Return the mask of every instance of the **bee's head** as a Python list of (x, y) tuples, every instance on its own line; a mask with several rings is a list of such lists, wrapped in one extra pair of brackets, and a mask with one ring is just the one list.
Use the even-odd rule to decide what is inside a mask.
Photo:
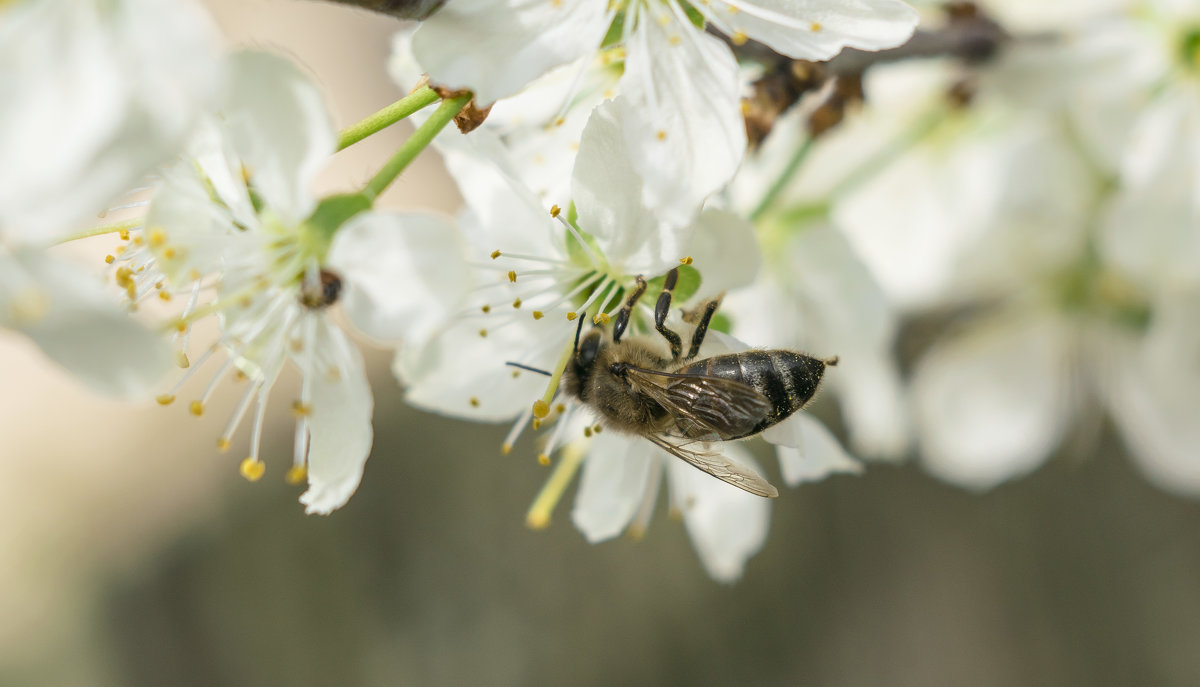
[(586, 315), (582, 315), (576, 333), (573, 355), (566, 371), (566, 384), (568, 393), (584, 400), (583, 395), (601, 349), (605, 342), (605, 330), (600, 327), (593, 327), (586, 335), (582, 335), (582, 325)]

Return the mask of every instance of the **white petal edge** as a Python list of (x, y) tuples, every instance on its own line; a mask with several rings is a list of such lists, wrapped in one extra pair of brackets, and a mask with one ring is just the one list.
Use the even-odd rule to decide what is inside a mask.
[(776, 445), (776, 451), (785, 483), (792, 487), (805, 482), (819, 481), (834, 473), (860, 474), (863, 469), (862, 464), (849, 455), (830, 431), (819, 421), (803, 413), (798, 413), (768, 431), (771, 435), (764, 434), (764, 439)]
[(630, 524), (643, 501), (650, 483), (653, 464), (660, 459), (658, 449), (644, 439), (607, 433), (595, 437), (588, 448), (571, 516), (573, 522), (590, 543), (597, 543), (617, 536)]

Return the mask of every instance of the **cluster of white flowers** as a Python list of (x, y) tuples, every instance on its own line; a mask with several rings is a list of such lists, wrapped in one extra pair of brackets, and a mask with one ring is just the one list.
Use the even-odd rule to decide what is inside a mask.
[[(509, 454), (526, 431), (541, 432), (534, 454), (553, 470), (529, 511), (529, 526), (542, 527), (575, 476), (580, 481), (570, 518), (591, 542), (646, 530), (665, 479), (671, 511), (681, 517), (707, 571), (722, 582), (738, 578), (767, 535), (770, 502), (696, 470), (645, 437), (615, 432), (561, 383), (583, 327), (622, 327), (667, 349), (655, 326), (688, 332), (697, 324), (690, 307), (723, 297), (698, 358), (758, 349), (798, 349), (841, 364), (828, 374), (850, 451), (820, 422), (802, 411), (763, 431), (788, 486), (863, 469), (860, 459), (918, 459), (932, 474), (976, 489), (989, 487), (1038, 467), (1069, 439), (1092, 439), (1109, 417), (1149, 478), (1171, 490), (1200, 493), (1200, 488), (1200, 208), (1200, 9), (1173, 1), (955, 3), (916, 11), (899, 0), (550, 0), (453, 0), (396, 38), (390, 72), (409, 96), (339, 135), (332, 126), (321, 93), (291, 60), (261, 52), (223, 52), (206, 15), (188, 0), (15, 0), (0, 5), (0, 324), (30, 336), (47, 355), (99, 390), (171, 404), (193, 374), (210, 379), (202, 395), (180, 403), (199, 416), (223, 379), (246, 386), (215, 447), (230, 451), (247, 426), (241, 473), (254, 481), (267, 469), (261, 440), (272, 389), (289, 363), (301, 376), (289, 481), (309, 485), (300, 499), (311, 514), (344, 506), (359, 484), (372, 443), (372, 393), (358, 349), (338, 321), (397, 351), (394, 368), (411, 405), (473, 421), (513, 423), (500, 451)], [(437, 149), (466, 202), (458, 218), (375, 210), (376, 198), (427, 145)], [(313, 197), (311, 180), (338, 150), (405, 117), (420, 128), (358, 193)], [(121, 240), (106, 260), (111, 295), (87, 271), (52, 254), (54, 243), (108, 233)], [(716, 441), (703, 450), (741, 475), (760, 473), (745, 444)], [(673, 288), (674, 306), (663, 325), (652, 306), (630, 299), (638, 283), (654, 297)], [(138, 209), (132, 220), (88, 228), (86, 219), (107, 208)], [(920, 344), (896, 350), (902, 323)]]

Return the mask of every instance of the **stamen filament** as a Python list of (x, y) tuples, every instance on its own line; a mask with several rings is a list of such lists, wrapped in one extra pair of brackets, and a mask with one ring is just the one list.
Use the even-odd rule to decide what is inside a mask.
[(527, 513), (526, 525), (532, 529), (543, 529), (549, 525), (552, 512), (582, 463), (586, 442), (576, 441), (566, 446), (550, 477), (543, 486)]
[(59, 245), (76, 240), (137, 229), (141, 227), (143, 223), (142, 217), (129, 220), (90, 228), (64, 237), (55, 241), (53, 245)]

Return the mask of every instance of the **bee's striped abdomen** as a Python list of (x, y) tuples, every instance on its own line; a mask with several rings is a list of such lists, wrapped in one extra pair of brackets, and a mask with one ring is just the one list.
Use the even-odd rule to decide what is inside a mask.
[(815, 395), (826, 368), (826, 361), (788, 350), (753, 350), (740, 353), (715, 356), (693, 362), (676, 371), (680, 373), (726, 378), (747, 384), (764, 396), (771, 403), (771, 410), (767, 417), (743, 436), (753, 435), (781, 421), (804, 406)]

